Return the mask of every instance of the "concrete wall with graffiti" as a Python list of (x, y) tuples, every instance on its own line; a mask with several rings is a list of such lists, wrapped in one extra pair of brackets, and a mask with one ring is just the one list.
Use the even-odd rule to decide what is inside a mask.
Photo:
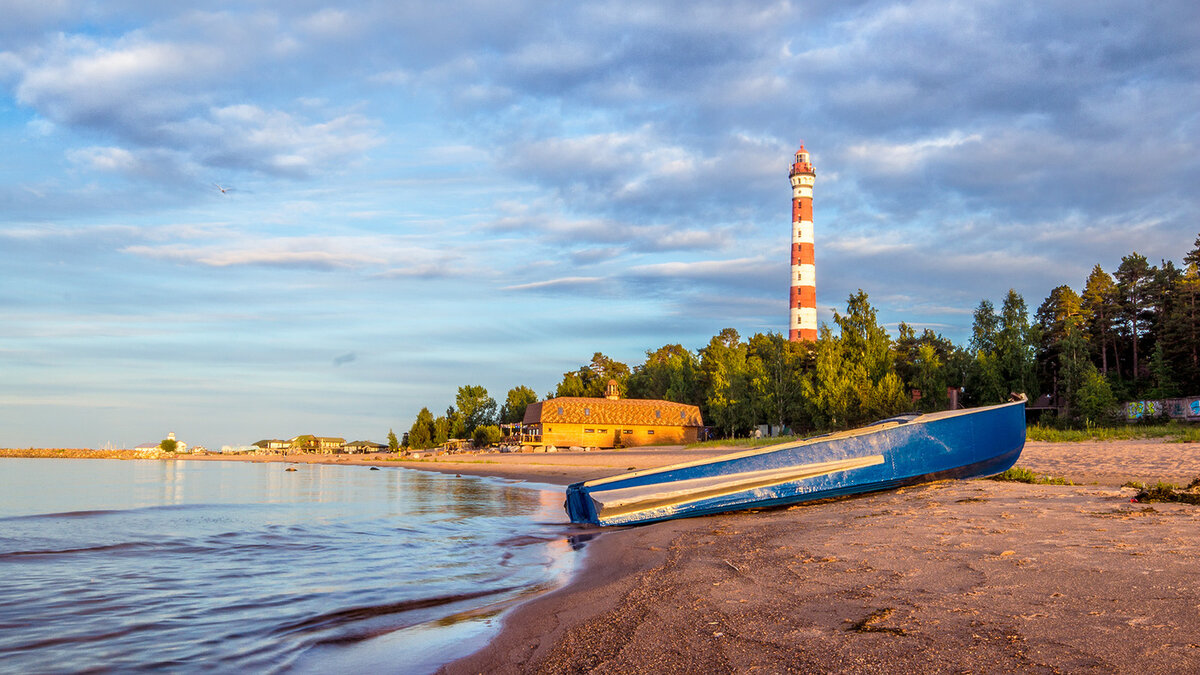
[(1130, 421), (1163, 416), (1175, 419), (1200, 422), (1200, 397), (1188, 397), (1171, 399), (1135, 401), (1125, 404), (1126, 419)]

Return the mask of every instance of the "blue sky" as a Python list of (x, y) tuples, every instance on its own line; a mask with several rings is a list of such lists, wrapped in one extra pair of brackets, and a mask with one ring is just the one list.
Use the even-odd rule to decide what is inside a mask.
[(1200, 184), (1200, 12), (1194, 2), (588, 2), (206, 2), (0, 0), (0, 380), (0, 446), (135, 445), (174, 433), (210, 447), (306, 433), (382, 440), (389, 427), (405, 430), (422, 405), (443, 411), (459, 385), (481, 383), (498, 399), (519, 383), (543, 393), (598, 351), (636, 365), (646, 350), (677, 342), (695, 349), (726, 325), (743, 332), (786, 331), (790, 217), (787, 164), (803, 140), (819, 173), (814, 196), (819, 303), (823, 322), (857, 288), (865, 289), (889, 326), (903, 320), (963, 340), (978, 302), (1016, 288), (1034, 309), (1056, 284), (1080, 287), (1094, 263), (1112, 271), (1129, 251), (1179, 261), (1200, 231), (1196, 186)]

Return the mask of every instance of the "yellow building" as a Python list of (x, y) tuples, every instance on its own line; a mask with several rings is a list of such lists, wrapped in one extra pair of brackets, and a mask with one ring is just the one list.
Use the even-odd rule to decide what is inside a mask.
[(606, 398), (559, 397), (532, 404), (527, 408), (522, 425), (522, 440), (527, 444), (564, 448), (573, 446), (607, 448), (616, 448), (637, 446), (682, 444), (696, 442), (703, 426), (700, 409), (696, 406), (661, 400), (619, 399), (615, 382), (609, 382)]

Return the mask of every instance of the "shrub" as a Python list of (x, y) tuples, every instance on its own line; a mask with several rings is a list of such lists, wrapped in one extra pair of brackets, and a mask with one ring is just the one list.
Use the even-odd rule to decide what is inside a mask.
[(1004, 472), (990, 477), (989, 479), (998, 481), (1009, 482), (1019, 482), (1033, 484), (1068, 485), (1074, 485), (1071, 481), (1061, 477), (1055, 477), (1040, 475), (1028, 469), (1021, 467), (1012, 467)]
[(486, 447), (498, 443), (502, 438), (502, 434), (498, 426), (494, 425), (484, 425), (476, 428), (472, 435), (473, 444), (477, 447)]

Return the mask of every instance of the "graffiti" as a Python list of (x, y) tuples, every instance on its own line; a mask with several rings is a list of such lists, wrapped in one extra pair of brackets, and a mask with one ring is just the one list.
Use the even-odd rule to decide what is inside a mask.
[(1189, 405), (1190, 416), (1195, 417), (1200, 417), (1200, 399), (1193, 399)]
[(1140, 419), (1144, 417), (1153, 417), (1159, 414), (1159, 401), (1137, 401), (1128, 403), (1127, 414), (1127, 418), (1130, 420)]

